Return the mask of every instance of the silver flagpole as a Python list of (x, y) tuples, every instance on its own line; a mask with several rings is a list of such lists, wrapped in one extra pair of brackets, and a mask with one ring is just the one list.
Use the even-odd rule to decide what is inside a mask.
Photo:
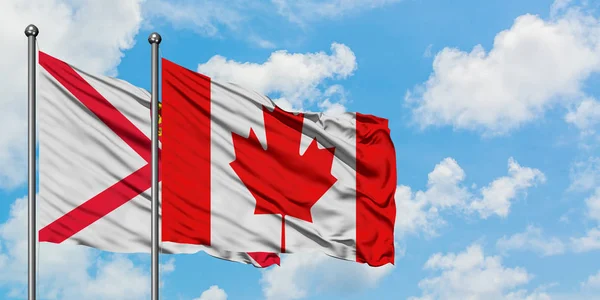
[(151, 300), (159, 300), (159, 230), (158, 199), (158, 122), (159, 118), (158, 109), (158, 75), (159, 53), (159, 45), (161, 41), (161, 36), (157, 33), (151, 33), (148, 40), (151, 45), (151, 87), (152, 91), (151, 106), (152, 117), (151, 124), (151, 163), (152, 169), (151, 196), (152, 200), (151, 213), (152, 218), (151, 225), (151, 271), (152, 275), (151, 284)]
[(25, 34), (28, 39), (28, 300), (36, 300), (36, 236), (37, 231), (36, 224), (36, 38), (39, 32), (38, 28), (32, 24), (25, 28)]

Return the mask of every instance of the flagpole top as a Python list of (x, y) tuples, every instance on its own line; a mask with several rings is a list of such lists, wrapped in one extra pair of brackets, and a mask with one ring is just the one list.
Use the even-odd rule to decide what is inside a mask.
[(27, 37), (32, 36), (37, 37), (38, 33), (39, 35), (39, 31), (38, 29), (35, 25), (31, 24), (27, 26), (24, 32)]
[(148, 39), (149, 43), (152, 44), (160, 44), (160, 43), (162, 39), (159, 33), (153, 32), (155, 33), (151, 33)]

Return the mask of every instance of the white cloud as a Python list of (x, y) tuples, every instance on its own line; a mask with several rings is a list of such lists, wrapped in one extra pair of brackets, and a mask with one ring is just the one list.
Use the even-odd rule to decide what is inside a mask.
[(167, 275), (174, 272), (175, 270), (175, 260), (174, 258), (170, 258), (170, 259), (163, 263), (159, 263), (159, 278), (160, 276), (159, 283), (159, 288), (161, 289), (165, 287), (165, 283), (164, 279), (165, 275)]
[(600, 250), (600, 228), (593, 228), (587, 232), (585, 236), (577, 238), (571, 238), (572, 247), (575, 252), (586, 252), (596, 250)]
[(208, 289), (203, 292), (199, 298), (195, 298), (194, 300), (227, 300), (228, 298), (226, 292), (222, 289), (215, 285), (213, 285)]
[(600, 187), (597, 187), (594, 194), (593, 194), (585, 200), (588, 211), (588, 217), (596, 221), (600, 224)]
[(282, 257), (281, 266), (264, 271), (261, 280), (264, 295), (267, 300), (283, 300), (302, 299), (316, 292), (334, 292), (340, 294), (351, 294), (363, 289), (375, 287), (381, 279), (393, 271), (394, 267), (390, 264), (380, 267), (369, 267), (368, 265), (332, 258), (320, 253), (299, 253)]
[(171, 273), (175, 271), (175, 260), (174, 258), (170, 258), (167, 262), (163, 263), (160, 264), (159, 267), (160, 274), (166, 274)]
[(273, 42), (264, 38), (257, 33), (274, 26), (281, 26), (281, 16), (301, 28), (305, 27), (307, 21), (341, 17), (349, 13), (357, 13), (368, 9), (372, 9), (400, 1), (401, 0), (310, 0), (299, 1), (279, 0), (266, 1), (232, 0), (224, 1), (214, 0), (146, 0), (144, 7), (144, 15), (149, 19), (143, 25), (150, 28), (159, 21), (166, 21), (176, 28), (181, 29), (188, 29), (204, 36), (223, 38), (228, 33), (245, 40), (261, 48), (270, 49), (277, 47)]
[[(576, 252), (585, 252), (597, 250), (600, 250), (600, 227), (596, 227), (591, 229), (587, 231), (586, 235), (581, 237), (575, 237), (571, 238), (572, 249)], [(587, 212), (586, 214), (589, 219), (595, 221), (597, 225), (600, 225), (600, 187), (597, 187), (594, 193), (588, 197), (585, 201)]]
[[(570, 292), (553, 292), (545, 296), (550, 296), (542, 299), (563, 300), (600, 300), (600, 271), (594, 275), (590, 275), (584, 282), (580, 282), (579, 289), (575, 289)], [(559, 285), (557, 283), (550, 285), (550, 286)], [(517, 298), (520, 299), (525, 299), (529, 300), (529, 298)], [(538, 298), (531, 298), (534, 299), (540, 299)]]
[(439, 210), (457, 207), (464, 207), (471, 195), (467, 188), (461, 184), (465, 177), (465, 172), (453, 158), (446, 158), (434, 167), (433, 171), (428, 174), (427, 190), (423, 191), (418, 191), (413, 194), (410, 187), (406, 186), (399, 186), (396, 191), (395, 197), (397, 206), (396, 229), (398, 237), (408, 233), (415, 233), (422, 230), (428, 235), (435, 235), (437, 228), (446, 223), (439, 216)]
[(325, 99), (325, 100), (318, 104), (318, 106), (325, 114), (334, 115), (338, 115), (343, 113), (346, 111), (346, 107), (341, 103), (337, 102), (332, 103), (329, 99)]
[(115, 69), (123, 55), (122, 51), (132, 47), (142, 19), (141, 12), (141, 0), (110, 0), (104, 1), (84, 0), (75, 2), (66, 0), (37, 0), (27, 1), (27, 6), (20, 0), (4, 0), (0, 12), (0, 39), (6, 45), (12, 46), (0, 49), (0, 89), (4, 95), (0, 98), (0, 105), (3, 109), (0, 125), (2, 132), (0, 136), (0, 188), (9, 188), (23, 183), (26, 175), (26, 149), (27, 87), (26, 58), (27, 40), (23, 32), (27, 24), (34, 23), (40, 28), (38, 42), (40, 49), (90, 72), (116, 74)]
[[(198, 66), (198, 72), (208, 75), (218, 81), (232, 82), (265, 95), (278, 95), (281, 101), (288, 104), (297, 109), (302, 109), (304, 104), (311, 105), (318, 99), (322, 102), (336, 94), (343, 93), (341, 86), (323, 87), (323, 82), (328, 79), (338, 80), (344, 79), (353, 74), (357, 67), (356, 58), (351, 49), (344, 44), (332, 43), (331, 48), (332, 53), (329, 55), (323, 52), (311, 53), (290, 53), (286, 51), (277, 51), (272, 53), (268, 60), (261, 64), (257, 63), (241, 63), (233, 60), (229, 60), (219, 55), (214, 56), (205, 63)], [(324, 93), (323, 88), (327, 88)]]
[(481, 190), (482, 197), (474, 201), (470, 204), (470, 209), (477, 211), (482, 218), (486, 218), (493, 214), (503, 217), (507, 216), (510, 210), (511, 200), (515, 198), (517, 193), (521, 192), (539, 183), (545, 183), (545, 175), (539, 170), (521, 166), (511, 157), (508, 162), (508, 176), (501, 177), (495, 180), (490, 184)]
[(432, 57), (433, 54), (432, 53), (433, 44), (429, 44), (425, 50), (423, 54), (423, 57), (427, 58)]
[(509, 213), (511, 204), (518, 194), (540, 182), (544, 182), (544, 176), (542, 172), (536, 169), (521, 166), (511, 157), (508, 161), (508, 176), (499, 177), (486, 186), (480, 189), (477, 195), (463, 183), (466, 176), (465, 172), (453, 158), (444, 158), (428, 176), (427, 189), (423, 191), (412, 192), (410, 187), (404, 185), (397, 187), (395, 198), (397, 206), (396, 231), (397, 236), (402, 236), (407, 233), (415, 233), (422, 231), (429, 235), (436, 235), (436, 229), (446, 223), (440, 216), (441, 211), (450, 209), (465, 213), (478, 213), (481, 218), (486, 218), (494, 214), (505, 218)]
[[(396, 236), (398, 238), (402, 238), (405, 234), (423, 232), (428, 236), (435, 236), (437, 233), (437, 229), (445, 224), (445, 221), (439, 217), (439, 213), (437, 208), (430, 205), (426, 197), (416, 197), (411, 191), (410, 187), (402, 185), (397, 187), (395, 196), (397, 211), (395, 226)], [(423, 192), (420, 191), (416, 193), (423, 193)]]
[(272, 49), (277, 47), (275, 43), (271, 41), (265, 39), (255, 35), (251, 35), (249, 38), (250, 41), (261, 48), (268, 49)]
[(568, 8), (572, 1), (573, 0), (555, 0), (553, 4), (551, 5), (551, 9), (550, 11), (552, 16), (555, 16), (563, 11)]
[[(60, 294), (59, 286), (63, 286), (62, 291), (63, 295), (60, 299), (143, 299), (148, 297), (150, 285), (146, 270), (142, 270), (139, 266), (135, 266), (133, 262), (125, 257), (117, 256), (108, 260), (100, 259), (95, 261), (96, 270), (95, 274), (89, 275), (78, 282), (68, 281), (70, 282), (55, 282), (53, 289)], [(68, 287), (65, 284), (71, 285), (75, 283), (80, 286)]]
[(346, 110), (345, 105), (347, 101), (346, 97), (346, 93), (342, 85), (337, 84), (331, 86), (327, 88), (323, 95), (325, 98), (318, 103), (318, 108), (325, 113), (331, 115), (336, 115), (344, 113)]
[[(122, 255), (112, 255), (107, 258), (99, 257), (99, 252), (87, 247), (71, 245), (60, 245), (41, 243), (39, 249), (38, 287), (41, 298), (64, 299), (145, 299), (149, 298), (150, 284), (148, 271), (137, 266), (129, 259)], [(6, 286), (10, 288), (14, 296), (24, 296), (27, 284), (27, 229), (26, 225), (27, 217), (27, 204), (26, 197), (15, 201), (11, 208), (9, 218), (5, 223), (0, 224), (0, 286)]]
[(573, 124), (581, 130), (586, 134), (592, 134), (596, 131), (594, 129), (600, 122), (600, 102), (592, 98), (588, 98), (579, 103), (575, 110), (573, 110), (566, 114), (565, 119), (568, 122)]
[(445, 208), (456, 206), (462, 206), (466, 202), (470, 195), (466, 188), (459, 185), (465, 178), (465, 172), (453, 158), (447, 158), (438, 164), (437, 164), (432, 172), (428, 174), (427, 190), (424, 195), (434, 207)]
[(300, 24), (303, 24), (308, 21), (311, 21), (323, 18), (333, 18), (340, 17), (347, 14), (376, 8), (393, 3), (400, 2), (400, 0), (306, 0), (302, 1), (286, 0), (271, 0), (276, 5), (278, 12), (284, 16), (288, 17), (290, 21)]
[(498, 240), (496, 244), (497, 248), (501, 251), (520, 250), (527, 250), (536, 252), (543, 256), (550, 256), (564, 253), (566, 248), (563, 242), (559, 239), (555, 237), (548, 238), (544, 237), (541, 229), (534, 226), (528, 226), (525, 232), (515, 234), (509, 237), (505, 236)]
[(586, 161), (581, 161), (574, 163), (570, 170), (571, 184), (568, 190), (581, 191), (587, 191), (592, 190), (600, 185), (600, 157), (591, 157)]
[(581, 283), (581, 285), (582, 289), (587, 290), (595, 290), (600, 291), (600, 270), (598, 273), (594, 275), (590, 275), (586, 281)]
[[(593, 228), (587, 231), (586, 235), (581, 237), (575, 237), (571, 238), (571, 243), (572, 247), (575, 252), (585, 252), (597, 250), (600, 250), (600, 227), (596, 227), (598, 228)], [(586, 215), (590, 219), (597, 222), (598, 225), (600, 225), (600, 187), (597, 187), (594, 193), (585, 200), (587, 211)]]
[(550, 300), (555, 298), (543, 291), (535, 291), (531, 293), (527, 293), (529, 292), (525, 290), (520, 290), (516, 292), (512, 292), (508, 294), (504, 297), (504, 300)]
[(453, 253), (443, 254), (439, 253), (432, 255), (424, 266), (425, 269), (440, 272), (435, 276), (425, 278), (419, 282), (419, 286), (422, 291), (422, 296), (418, 298), (414, 297), (409, 299), (434, 299), (459, 300), (466, 299), (474, 300), (481, 299), (550, 299), (543, 293), (536, 292), (529, 294), (523, 290), (514, 290), (528, 283), (534, 277), (524, 269), (519, 267), (511, 268), (503, 266), (501, 258), (497, 256), (485, 256), (481, 246), (474, 243), (464, 251), (457, 254)]
[(554, 10), (557, 15), (548, 21), (529, 14), (518, 17), (511, 28), (497, 34), (494, 40), (493, 48), (487, 53), (481, 45), (476, 45), (470, 53), (453, 48), (445, 48), (436, 55), (433, 65), (433, 72), (425, 83), (408, 92), (406, 96), (407, 103), (413, 106), (414, 121), (423, 128), (438, 125), (451, 125), (455, 128), (478, 131), (486, 135), (494, 135), (505, 134), (525, 124), (543, 116), (546, 111), (557, 105), (567, 105), (583, 98), (582, 85), (592, 74), (600, 71), (600, 22), (596, 18), (584, 14), (582, 9), (564, 9), (566, 1), (558, 1)]
[(224, 26), (230, 29), (237, 29), (245, 19), (242, 13), (241, 5), (248, 5), (248, 3), (241, 1), (227, 1), (227, 2), (208, 0), (195, 1), (183, 0), (174, 1), (156, 0), (148, 0), (144, 5), (144, 15), (148, 17), (153, 21), (164, 19), (177, 28), (183, 28), (190, 29), (202, 35), (209, 36), (213, 36), (218, 35), (220, 31), (219, 27)]

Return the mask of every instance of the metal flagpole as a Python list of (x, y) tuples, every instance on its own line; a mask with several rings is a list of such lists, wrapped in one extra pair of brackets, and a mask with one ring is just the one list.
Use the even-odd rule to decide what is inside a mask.
[(152, 90), (151, 105), (152, 118), (151, 123), (151, 165), (152, 169), (151, 196), (151, 214), (152, 218), (151, 225), (151, 273), (152, 277), (151, 282), (151, 300), (159, 300), (159, 237), (158, 192), (158, 124), (159, 117), (158, 108), (158, 83), (159, 45), (162, 39), (158, 33), (151, 33), (148, 40), (151, 45), (151, 88)]
[(28, 300), (36, 300), (36, 236), (37, 231), (36, 224), (36, 38), (39, 32), (38, 28), (32, 24), (26, 27), (25, 34), (28, 39)]

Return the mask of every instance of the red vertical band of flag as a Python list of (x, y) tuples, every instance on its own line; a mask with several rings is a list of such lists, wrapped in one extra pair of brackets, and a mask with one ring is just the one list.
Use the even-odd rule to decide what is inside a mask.
[(356, 258), (357, 262), (366, 263), (372, 266), (379, 266), (394, 262), (394, 226), (396, 214), (395, 200), (394, 196), (396, 188), (396, 163), (395, 150), (391, 139), (387, 120), (373, 116), (356, 113), (356, 208), (357, 212), (356, 219), (356, 229), (357, 241)]
[(177, 65), (162, 58), (162, 103), (163, 123), (162, 148), (163, 152), (162, 163), (163, 186), (162, 201), (162, 240), (172, 242), (210, 246), (211, 238), (211, 134), (211, 83), (210, 78)]

